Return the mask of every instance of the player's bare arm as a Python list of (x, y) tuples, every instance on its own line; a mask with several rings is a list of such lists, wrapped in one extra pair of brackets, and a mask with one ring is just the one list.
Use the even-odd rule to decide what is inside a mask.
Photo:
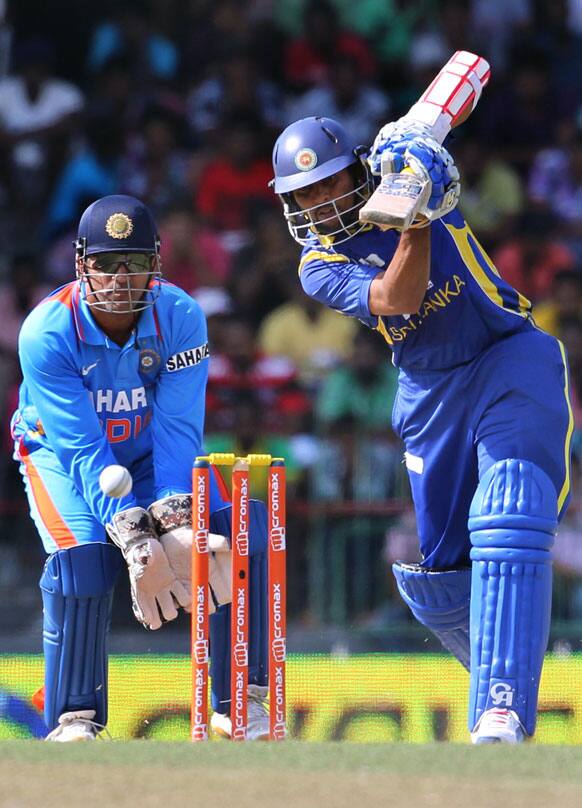
[(428, 285), (430, 270), (430, 226), (406, 231), (401, 235), (400, 241), (392, 260), (386, 270), (379, 273), (370, 285), (369, 302), (370, 313), (374, 315), (394, 315), (415, 313), (420, 307)]

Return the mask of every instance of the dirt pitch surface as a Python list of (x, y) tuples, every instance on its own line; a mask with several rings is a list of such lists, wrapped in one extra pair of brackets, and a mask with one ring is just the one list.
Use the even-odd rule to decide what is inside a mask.
[(575, 808), (582, 806), (582, 747), (549, 746), (476, 747), (447, 744), (426, 745), (283, 742), (245, 745), (227, 743), (197, 744), (144, 741), (59, 744), (17, 740), (0, 742), (0, 808), (57, 808), (101, 806), (120, 808), (168, 808), (190, 806), (219, 806), (223, 808), (366, 808), (389, 805), (398, 808)]

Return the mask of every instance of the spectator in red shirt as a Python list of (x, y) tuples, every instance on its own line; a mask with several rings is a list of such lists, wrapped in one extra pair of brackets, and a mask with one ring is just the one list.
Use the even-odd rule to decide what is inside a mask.
[(573, 253), (553, 236), (557, 226), (553, 216), (548, 212), (543, 213), (529, 209), (520, 219), (516, 237), (502, 245), (493, 255), (493, 261), (503, 278), (512, 286), (532, 301), (536, 302), (550, 294), (555, 275), (560, 271), (574, 268), (575, 260)]
[(361, 37), (355, 33), (341, 29), (336, 8), (325, 0), (308, 0), (303, 10), (303, 36), (290, 41), (284, 53), (284, 77), (288, 84), (296, 90), (301, 91), (329, 80), (333, 62), (339, 56), (351, 57), (357, 65), (363, 80), (373, 80), (377, 75), (377, 63), (370, 45)]
[(260, 122), (255, 116), (245, 113), (237, 113), (230, 117), (217, 137), (219, 145), (218, 156), (211, 160), (201, 172), (196, 200), (197, 210), (211, 227), (236, 233), (249, 230), (251, 211), (257, 202), (263, 200), (273, 205), (273, 195), (267, 185), (273, 175), (270, 160), (262, 155), (260, 148), (262, 129)]

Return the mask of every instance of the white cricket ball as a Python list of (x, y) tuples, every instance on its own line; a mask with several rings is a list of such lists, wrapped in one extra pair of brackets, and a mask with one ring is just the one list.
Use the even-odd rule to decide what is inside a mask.
[(120, 465), (109, 465), (103, 469), (99, 477), (99, 484), (102, 491), (105, 495), (114, 498), (121, 498), (129, 494), (132, 489), (133, 481), (130, 473), (127, 468)]

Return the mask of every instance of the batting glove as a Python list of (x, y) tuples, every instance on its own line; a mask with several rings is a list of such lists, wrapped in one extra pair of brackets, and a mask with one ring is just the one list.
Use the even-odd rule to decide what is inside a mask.
[(420, 177), (431, 182), (431, 194), (426, 204), (420, 213), (429, 220), (434, 220), (442, 217), (454, 209), (458, 202), (460, 194), (460, 175), (451, 155), (445, 148), (432, 138), (422, 136), (414, 139), (408, 146), (404, 154), (405, 164), (416, 174)]
[(421, 137), (430, 137), (430, 130), (427, 125), (401, 118), (397, 121), (385, 125), (379, 132), (375, 139), (367, 160), (372, 173), (379, 176), (391, 173), (399, 173), (406, 165), (404, 157), (406, 150), (413, 139)]

